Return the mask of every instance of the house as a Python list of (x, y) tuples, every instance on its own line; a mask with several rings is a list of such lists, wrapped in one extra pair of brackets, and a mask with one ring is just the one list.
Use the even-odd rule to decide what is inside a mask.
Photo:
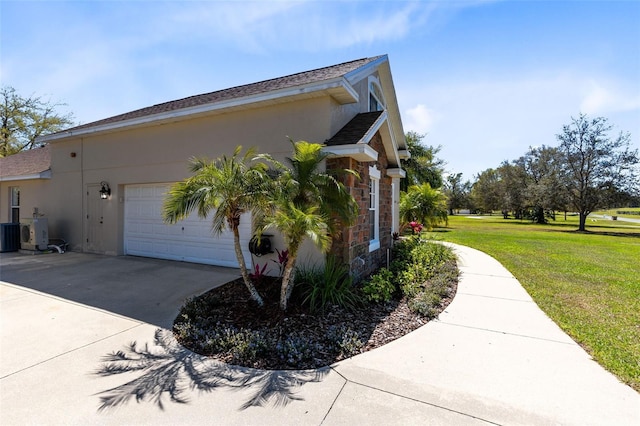
[[(0, 223), (32, 216), (34, 209), (48, 218), (50, 236), (67, 239), (71, 250), (112, 255), (133, 255), (237, 267), (230, 233), (216, 238), (211, 236), (210, 223), (193, 216), (174, 225), (163, 224), (160, 208), (169, 185), (189, 176), (188, 159), (195, 156), (217, 157), (231, 154), (236, 146), (254, 147), (281, 160), (292, 153), (289, 139), (323, 143), (332, 155), (325, 166), (358, 170), (361, 178), (347, 177), (345, 183), (360, 205), (360, 214), (356, 225), (344, 231), (332, 248), (359, 273), (371, 272), (386, 261), (393, 233), (398, 230), (399, 180), (405, 176), (399, 161), (408, 156), (388, 58), (385, 54), (159, 104), (72, 128), (39, 138), (48, 146), (0, 160)], [(251, 235), (251, 221), (249, 216), (242, 219), (241, 240), (246, 250)], [(309, 243), (301, 251), (300, 261), (312, 262), (319, 258), (317, 250)], [(276, 234), (272, 242), (273, 247), (283, 249), (282, 241)], [(248, 249), (245, 256), (252, 261)]]

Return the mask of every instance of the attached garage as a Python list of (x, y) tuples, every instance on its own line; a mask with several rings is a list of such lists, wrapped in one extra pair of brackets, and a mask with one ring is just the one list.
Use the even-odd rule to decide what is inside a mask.
[[(141, 184), (125, 186), (124, 251), (126, 255), (131, 255), (231, 267), (238, 267), (234, 248), (232, 232), (227, 230), (219, 236), (212, 235), (210, 219), (200, 219), (195, 212), (189, 217), (173, 225), (165, 224), (162, 218), (162, 207), (165, 196), (171, 184)], [(249, 214), (245, 214), (241, 219), (240, 238), (245, 260), (250, 266), (251, 258), (248, 247), (251, 236), (251, 219)]]

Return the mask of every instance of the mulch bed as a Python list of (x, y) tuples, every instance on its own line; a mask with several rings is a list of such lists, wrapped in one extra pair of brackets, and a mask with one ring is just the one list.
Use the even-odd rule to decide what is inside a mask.
[[(365, 344), (359, 351), (364, 352), (380, 347), (426, 324), (430, 320), (411, 311), (408, 306), (406, 296), (390, 302), (376, 304), (364, 303), (352, 311), (333, 305), (321, 313), (311, 314), (308, 309), (301, 304), (295, 293), (289, 303), (290, 309), (285, 313), (281, 311), (278, 304), (280, 287), (280, 281), (271, 281), (262, 284), (258, 289), (265, 301), (265, 306), (261, 308), (249, 299), (249, 294), (241, 278), (200, 295), (198, 301), (207, 313), (207, 323), (211, 324), (232, 326), (237, 329), (260, 330), (266, 333), (292, 333), (314, 342), (326, 341), (327, 332), (332, 326), (349, 328), (357, 333)], [(174, 333), (181, 344), (194, 351), (221, 361), (243, 366), (266, 369), (305, 369), (326, 366), (345, 358), (344, 353), (320, 346), (311, 359), (290, 363), (274, 354), (248, 361), (239, 361), (228, 353), (208, 353), (198, 350), (197, 342), (183, 339), (174, 329)], [(457, 280), (449, 283), (449, 293), (443, 300), (437, 313), (442, 312), (449, 304), (455, 295), (457, 288)], [(176, 324), (181, 321), (181, 313), (176, 319)]]

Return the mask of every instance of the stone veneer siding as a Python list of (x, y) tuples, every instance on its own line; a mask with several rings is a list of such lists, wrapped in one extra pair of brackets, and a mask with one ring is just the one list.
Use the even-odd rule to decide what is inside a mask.
[[(388, 164), (385, 150), (380, 136), (377, 132), (368, 145), (378, 152), (378, 160), (374, 162), (359, 162), (348, 157), (327, 159), (327, 169), (353, 169), (359, 174), (360, 179), (350, 175), (346, 175), (341, 179), (357, 202), (359, 209), (358, 217), (354, 226), (347, 228), (338, 236), (334, 236), (331, 252), (336, 255), (349, 265), (353, 276), (358, 281), (374, 272), (379, 268), (386, 265), (388, 249), (392, 247), (392, 178), (387, 175)], [(371, 239), (369, 221), (369, 166), (377, 166), (381, 174), (379, 185), (379, 230), (380, 248), (369, 253), (369, 243)]]

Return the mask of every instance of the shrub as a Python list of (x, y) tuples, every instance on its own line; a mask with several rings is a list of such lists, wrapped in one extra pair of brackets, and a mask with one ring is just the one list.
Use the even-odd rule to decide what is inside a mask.
[(398, 279), (402, 293), (409, 296), (415, 295), (429, 278), (432, 276), (432, 271), (429, 267), (429, 265), (418, 263), (414, 263), (399, 274)]
[(370, 279), (363, 285), (362, 290), (367, 300), (374, 302), (388, 302), (391, 300), (395, 287), (393, 281), (393, 275), (389, 269), (381, 268), (377, 273), (370, 277)]
[(300, 269), (296, 270), (294, 285), (298, 287), (303, 299), (302, 303), (309, 305), (311, 312), (323, 311), (333, 304), (341, 306), (348, 309), (353, 308), (360, 303), (360, 298), (353, 285), (353, 280), (349, 273), (347, 266), (339, 262), (335, 256), (328, 256), (324, 268)]
[(433, 318), (437, 315), (439, 306), (440, 306), (442, 298), (438, 294), (431, 290), (426, 290), (420, 292), (408, 301), (408, 305), (411, 310), (429, 319)]
[(360, 353), (365, 343), (357, 332), (346, 326), (334, 326), (329, 327), (327, 334), (327, 338), (332, 346), (338, 351), (343, 358), (348, 358), (357, 354)]
[(435, 276), (437, 269), (443, 265), (449, 260), (455, 259), (452, 251), (447, 247), (441, 244), (427, 242), (416, 237), (408, 238), (394, 246), (393, 254), (394, 259), (391, 263), (391, 271), (394, 276), (398, 277), (398, 284), (404, 295), (414, 296), (420, 292), (425, 286), (427, 281)]
[(305, 361), (312, 360), (314, 352), (318, 349), (309, 339), (297, 334), (292, 334), (283, 337), (276, 345), (276, 350), (280, 359), (288, 364), (288, 365), (295, 366)]

